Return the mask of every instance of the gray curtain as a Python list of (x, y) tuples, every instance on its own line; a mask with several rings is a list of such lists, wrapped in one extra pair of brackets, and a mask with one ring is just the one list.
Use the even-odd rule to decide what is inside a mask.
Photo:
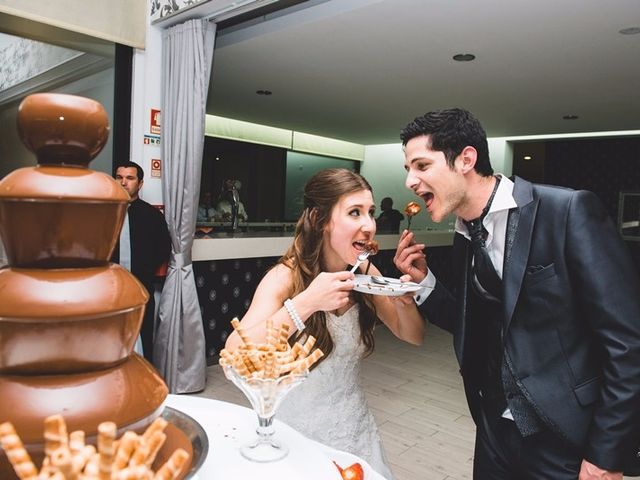
[(165, 380), (171, 393), (188, 393), (202, 390), (205, 386), (205, 338), (193, 271), (191, 257), (198, 203), (204, 139), (205, 110), (214, 46), (215, 24), (197, 18), (167, 29), (163, 34), (162, 82), (162, 157), (165, 166), (162, 184), (165, 212), (172, 242), (172, 253), (159, 307), (159, 317), (154, 340), (154, 364)]

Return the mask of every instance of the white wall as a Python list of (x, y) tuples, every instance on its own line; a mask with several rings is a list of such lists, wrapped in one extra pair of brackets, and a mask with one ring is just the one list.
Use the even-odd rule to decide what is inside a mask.
[[(394, 208), (402, 212), (406, 204), (411, 201), (417, 201), (422, 207), (422, 203), (405, 185), (406, 173), (404, 169), (404, 155), (400, 144), (366, 145), (364, 161), (361, 166), (361, 173), (369, 182), (373, 188), (374, 198), (379, 207), (380, 200), (388, 195), (394, 202)], [(506, 138), (488, 138), (488, 144), (491, 161), (495, 171), (507, 175), (512, 175), (512, 148)], [(453, 228), (454, 219), (451, 217), (438, 224), (433, 223), (428, 215), (422, 210), (412, 221), (411, 230), (428, 229), (446, 230)], [(405, 228), (407, 224), (406, 217), (400, 228)]]
[[(144, 144), (145, 135), (150, 135), (150, 119), (151, 109), (159, 109), (161, 102), (161, 72), (162, 50), (162, 32), (160, 28), (147, 25), (146, 46), (145, 50), (135, 49), (133, 61), (132, 109), (131, 116), (131, 160), (141, 165), (145, 173), (145, 181), (140, 195), (143, 200), (155, 205), (163, 204), (161, 177), (151, 177), (151, 159), (160, 159), (160, 145)], [(162, 175), (166, 174), (163, 169)], [(147, 14), (147, 24), (149, 19)]]

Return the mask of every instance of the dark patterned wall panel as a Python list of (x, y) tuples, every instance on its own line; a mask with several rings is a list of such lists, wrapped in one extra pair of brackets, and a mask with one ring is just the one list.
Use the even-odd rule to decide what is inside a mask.
[(256, 288), (258, 284), (268, 269), (276, 263), (277, 257), (221, 260), (194, 262), (194, 272), (204, 327), (207, 359), (210, 364), (216, 359), (218, 354), (231, 330), (230, 323), (234, 317), (242, 318), (249, 306)]
[[(612, 218), (616, 221), (620, 190), (640, 191), (640, 137), (624, 137), (622, 138), (610, 138), (552, 141), (546, 144), (545, 173), (545, 183), (592, 191), (601, 199)], [(627, 242), (632, 257), (640, 271), (640, 242)]]
[[(278, 257), (203, 261), (193, 263), (199, 302), (202, 314), (206, 343), (207, 363), (212, 364), (217, 362), (217, 356), (231, 330), (230, 322), (235, 317), (242, 318), (249, 306), (256, 288), (266, 272), (277, 262)], [(450, 247), (436, 247), (427, 250), (429, 265), (438, 279), (448, 284), (450, 273), (448, 267), (450, 263)], [(399, 274), (392, 262), (395, 250), (379, 251), (379, 254), (372, 259), (383, 275), (397, 278)]]

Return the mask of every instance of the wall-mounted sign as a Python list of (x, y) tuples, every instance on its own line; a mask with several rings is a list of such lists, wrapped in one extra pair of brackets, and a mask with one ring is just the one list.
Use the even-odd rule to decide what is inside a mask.
[(150, 118), (150, 134), (160, 135), (161, 131), (161, 113), (159, 109), (151, 109)]
[(145, 134), (144, 137), (144, 141), (143, 141), (145, 145), (155, 145), (160, 146), (160, 136), (156, 135), (151, 135)]
[(161, 177), (161, 160), (159, 159), (151, 159), (151, 177), (157, 177), (157, 178)]

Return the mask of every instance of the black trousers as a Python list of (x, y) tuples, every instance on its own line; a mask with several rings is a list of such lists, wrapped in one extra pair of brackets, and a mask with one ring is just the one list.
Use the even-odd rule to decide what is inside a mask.
[(526, 437), (522, 437), (513, 421), (483, 412), (482, 420), (477, 426), (473, 470), (473, 480), (577, 480), (582, 460), (581, 455), (548, 429)]

